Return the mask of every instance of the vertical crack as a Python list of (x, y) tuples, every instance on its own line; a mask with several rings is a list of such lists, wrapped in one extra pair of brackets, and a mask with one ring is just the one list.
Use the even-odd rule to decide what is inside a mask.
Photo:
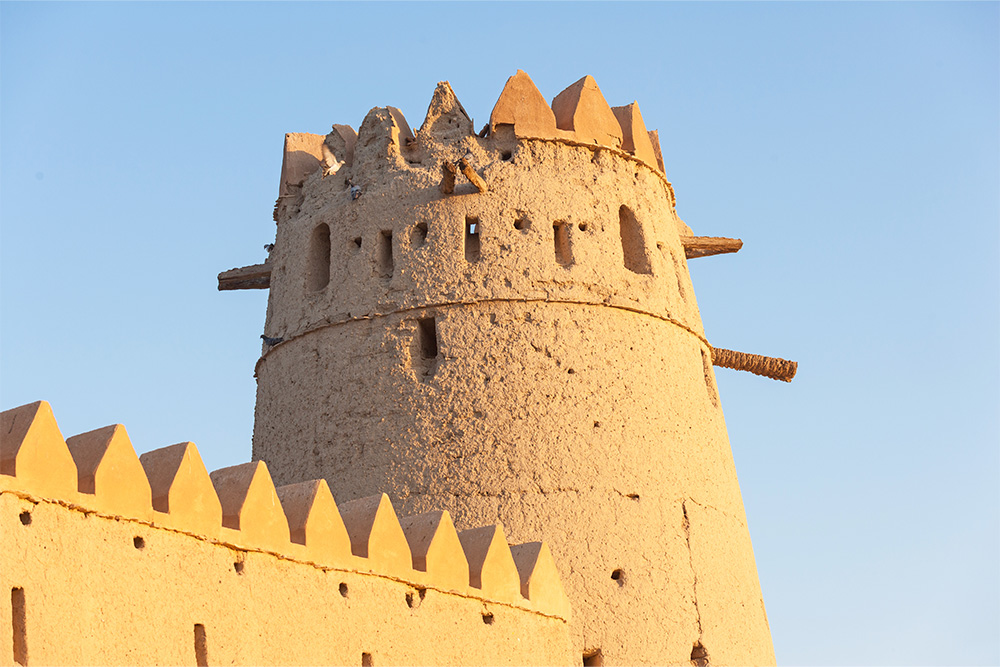
[(682, 525), (684, 530), (685, 538), (689, 554), (689, 564), (693, 578), (693, 596), (698, 632), (698, 640), (697, 645), (701, 646), (702, 630), (702, 626), (697, 592), (698, 580), (693, 561), (693, 555), (691, 550), (690, 527), (690, 522), (686, 508), (686, 501), (682, 501), (682, 506), (683, 518)]

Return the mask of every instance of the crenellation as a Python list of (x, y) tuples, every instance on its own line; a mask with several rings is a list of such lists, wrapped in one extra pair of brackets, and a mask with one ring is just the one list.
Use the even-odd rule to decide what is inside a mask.
[(112, 514), (120, 514), (145, 520), (152, 519), (152, 492), (144, 470), (123, 425), (116, 424), (71, 437), (66, 440), (77, 468), (79, 493), (95, 495), (91, 501), (99, 510)]
[[(123, 426), (114, 425), (69, 438), (80, 463), (79, 469), (71, 458), (73, 476), (94, 477), (96, 492), (77, 492), (75, 484), (54, 494), (52, 484), (39, 483), (34, 470), (27, 466), (0, 474), (0, 494), (11, 494), (34, 505), (48, 503), (73, 511), (135, 524), (132, 548), (139, 551), (158, 540), (149, 528), (165, 530), (236, 549), (236, 571), (246, 573), (247, 553), (273, 554), (286, 561), (410, 582), (414, 586), (507, 605), (566, 620), (569, 608), (564, 596), (518, 597), (502, 587), (473, 585), (470, 558), (447, 512), (433, 512), (399, 519), (385, 493), (336, 506), (325, 480), (312, 480), (275, 488), (264, 461), (251, 462), (207, 472), (194, 443), (186, 442), (136, 456)], [(51, 453), (67, 446), (46, 402), (42, 401), (0, 413), (6, 431), (0, 440), (5, 452), (31, 448)], [(489, 582), (506, 546), (501, 530), (485, 569), (475, 541), (468, 547), (477, 561), (476, 582), (485, 575)], [(20, 523), (42, 529), (33, 519), (34, 510), (20, 510)], [(485, 531), (491, 535), (499, 528), (491, 526)], [(51, 495), (38, 496), (40, 489)], [(532, 577), (530, 570), (519, 576)]]
[(219, 499), (223, 513), (222, 526), (239, 532), (239, 540), (249, 546), (275, 552), (286, 550), (290, 541), (289, 525), (266, 465), (263, 461), (254, 461), (212, 471), (210, 477)]
[(519, 573), (501, 524), (460, 531), (458, 535), (469, 562), (471, 587), (480, 589), (491, 598), (509, 602), (516, 602), (522, 597)]

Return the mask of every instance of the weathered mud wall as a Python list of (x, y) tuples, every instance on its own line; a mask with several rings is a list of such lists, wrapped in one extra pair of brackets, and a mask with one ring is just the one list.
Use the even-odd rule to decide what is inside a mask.
[(508, 548), (501, 529), (490, 526), (457, 534), (446, 511), (402, 518), (400, 523), (384, 495), (336, 506), (324, 482), (312, 482), (274, 489), (263, 463), (245, 464), (207, 474), (191, 442), (136, 456), (121, 425), (63, 440), (47, 404), (41, 402), (2, 413), (0, 448), (0, 591), (0, 622), (8, 639), (0, 643), (0, 664), (199, 664), (417, 664), (574, 664), (567, 622), (569, 607), (547, 548), (539, 543)]
[(414, 136), (396, 109), (373, 109), (362, 124), (349, 159), (339, 131), (326, 140), (329, 167), (283, 187), (271, 273), (266, 335), (282, 342), (266, 346), (259, 362), (254, 458), (265, 460), (280, 484), (322, 476), (340, 499), (360, 498), (382, 489), (407, 513), (446, 507), (460, 527), (500, 521), (514, 540), (546, 540), (551, 546), (574, 608), (573, 641), (578, 655), (600, 654), (606, 664), (768, 664), (774, 659), (734, 465), (680, 236), (690, 232), (673, 209), (673, 194), (635, 106), (610, 109), (590, 80), (582, 80), (556, 99), (554, 115), (523, 73), (510, 80), (492, 117), (488, 136), (474, 136), (471, 121), (446, 84), (438, 87), (422, 129)]

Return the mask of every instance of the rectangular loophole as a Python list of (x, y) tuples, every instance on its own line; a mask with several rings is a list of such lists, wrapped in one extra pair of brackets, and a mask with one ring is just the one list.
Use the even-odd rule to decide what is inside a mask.
[(417, 320), (418, 328), (418, 341), (420, 356), (423, 359), (433, 359), (437, 357), (438, 353), (438, 345), (435, 318), (432, 317), (428, 318), (422, 318)]
[(557, 221), (553, 224), (554, 240), (554, 252), (557, 263), (565, 267), (571, 266), (573, 262), (572, 251), (569, 236), (569, 229), (570, 225), (565, 221)]
[(363, 652), (361, 661), (362, 667), (373, 667), (374, 665), (372, 654), (367, 652)]
[(204, 624), (194, 624), (194, 644), (196, 663), (197, 667), (207, 667), (208, 663), (207, 638)]
[(479, 217), (467, 216), (465, 226), (465, 257), (468, 262), (478, 262), (481, 256), (481, 230)]
[(582, 663), (584, 667), (598, 667), (603, 666), (603, 655), (601, 649), (594, 649), (596, 650), (589, 651), (583, 654)]
[(13, 658), (16, 664), (24, 666), (28, 664), (26, 629), (26, 610), (24, 589), (20, 587), (13, 587), (11, 593), (13, 644)]
[(380, 275), (384, 278), (391, 278), (394, 270), (393, 253), (393, 234), (391, 230), (382, 230), (379, 235), (379, 243), (377, 260)]
[(436, 321), (434, 317), (417, 319), (410, 351), (410, 360), (411, 368), (417, 373), (418, 379), (426, 379), (433, 375), (436, 367), (439, 351), (436, 326)]
[(641, 274), (651, 274), (652, 270), (650, 260), (647, 254), (643, 228), (633, 212), (628, 207), (623, 205), (619, 208), (620, 237), (625, 268), (634, 273)]

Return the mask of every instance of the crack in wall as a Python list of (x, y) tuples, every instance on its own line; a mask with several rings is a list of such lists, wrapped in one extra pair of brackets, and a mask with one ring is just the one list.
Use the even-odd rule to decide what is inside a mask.
[(693, 579), (693, 596), (698, 632), (698, 643), (701, 644), (702, 632), (702, 626), (699, 606), (698, 605), (698, 593), (697, 588), (698, 584), (698, 580), (694, 565), (691, 547), (690, 530), (690, 522), (686, 508), (686, 500), (682, 502), (682, 508), (683, 518), (682, 525), (684, 532), (689, 555), (689, 566), (691, 570)]

